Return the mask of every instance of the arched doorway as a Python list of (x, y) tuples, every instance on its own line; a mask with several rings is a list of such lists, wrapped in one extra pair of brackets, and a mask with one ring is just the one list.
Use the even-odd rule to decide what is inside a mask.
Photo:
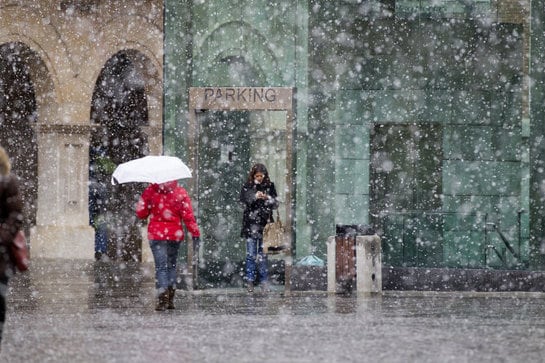
[(20, 179), (20, 189), (24, 204), (24, 227), (28, 236), (29, 229), (36, 224), (36, 208), (38, 177), (38, 163), (36, 134), (34, 128), (37, 121), (37, 113), (36, 90), (32, 78), (32, 74), (37, 74), (45, 70), (45, 66), (36, 53), (23, 43), (12, 42), (0, 45), (0, 143), (9, 154), (12, 165), (12, 170)]
[(91, 123), (94, 127), (91, 134), (89, 162), (90, 188), (89, 198), (90, 212), (90, 223), (95, 229), (96, 236), (95, 247), (95, 258), (100, 259), (107, 255), (109, 259), (122, 260), (141, 260), (142, 241), (139, 223), (134, 214), (134, 206), (144, 188), (144, 184), (125, 184), (113, 186), (110, 182), (111, 175), (116, 165), (148, 154), (148, 138), (142, 128), (148, 125), (148, 105), (146, 95), (146, 75), (151, 73), (147, 71), (147, 62), (145, 57), (136, 51), (120, 51), (107, 61), (98, 77), (92, 99), (91, 114)]

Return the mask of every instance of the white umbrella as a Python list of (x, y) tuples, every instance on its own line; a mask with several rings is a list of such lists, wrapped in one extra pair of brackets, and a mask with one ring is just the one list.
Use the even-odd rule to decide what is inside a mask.
[(191, 178), (191, 171), (183, 161), (176, 157), (170, 156), (148, 156), (133, 160), (120, 164), (113, 172), (111, 181), (113, 185), (122, 183), (133, 182), (162, 183), (169, 181), (186, 178)]

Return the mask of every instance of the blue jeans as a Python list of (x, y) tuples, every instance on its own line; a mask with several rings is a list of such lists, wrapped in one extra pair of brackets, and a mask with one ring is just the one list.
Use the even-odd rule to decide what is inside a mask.
[(177, 267), (176, 269), (178, 252), (180, 246), (179, 242), (156, 240), (149, 240), (150, 245), (154, 259), (155, 265), (156, 283), (156, 287), (159, 293), (161, 293), (169, 287), (176, 287)]
[(268, 278), (267, 255), (263, 253), (263, 243), (262, 238), (247, 238), (246, 243), (246, 278), (248, 282), (252, 282), (256, 281), (256, 266), (259, 277), (259, 282), (266, 282)]
[(105, 254), (107, 251), (107, 244), (108, 240), (107, 235), (107, 224), (105, 223), (99, 223), (95, 228), (95, 252), (99, 252)]

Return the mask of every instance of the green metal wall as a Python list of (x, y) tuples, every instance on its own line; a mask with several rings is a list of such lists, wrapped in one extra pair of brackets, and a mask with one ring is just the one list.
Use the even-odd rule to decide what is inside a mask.
[[(485, 222), (495, 223), (518, 253), (518, 211), (523, 207), (521, 253), (524, 264), (528, 264), (528, 198), (526, 185), (529, 173), (525, 152), (528, 146), (527, 139), (522, 137), (522, 28), (518, 25), (489, 23), (486, 17), (459, 16), (449, 20), (420, 16), (416, 18), (390, 16), (387, 11), (377, 10), (358, 17), (358, 5), (354, 5), (315, 1), (310, 8), (321, 8), (310, 17), (310, 71), (335, 77), (310, 78), (309, 87), (320, 102), (312, 114), (328, 117), (317, 130), (329, 129), (335, 136), (335, 205), (334, 219), (336, 223), (366, 223), (369, 211), (369, 145), (372, 141), (371, 131), (376, 124), (436, 123), (442, 125), (442, 207), (438, 210), (428, 210), (440, 216), (434, 219), (420, 212), (418, 219), (408, 210), (403, 218), (391, 219), (384, 241), (385, 262), (398, 266), (443, 267), (522, 267), (509, 254), (497, 231), (485, 231)], [(403, 254), (400, 250), (410, 248), (425, 250), (426, 243), (441, 241), (438, 256), (429, 257), (437, 252)], [(487, 244), (494, 246), (505, 259), (505, 265), (491, 249), (484, 256)], [(326, 213), (319, 217), (322, 221), (333, 218)], [(321, 171), (328, 168), (327, 162), (322, 162)]]
[[(495, 223), (519, 253), (518, 211), (522, 209), (520, 250), (525, 267), (529, 260), (529, 141), (522, 128), (522, 75), (523, 33), (520, 25), (497, 23), (489, 6), (457, 10), (456, 14), (408, 14), (406, 8), (396, 10), (394, 2), (294, 1), (269, 1), (245, 0), (229, 2), (217, 1), (165, 1), (165, 152), (186, 156), (187, 93), (190, 86), (284, 86), (297, 88), (296, 237), (297, 258), (313, 253), (325, 259), (325, 240), (335, 233), (335, 224), (370, 223), (371, 145), (375, 126), (391, 124), (435, 124), (441, 132), (441, 208), (406, 215), (389, 223), (389, 235), (384, 236), (385, 262), (397, 266), (448, 267), (468, 268), (517, 266), (497, 232), (486, 229), (486, 222)], [(485, 257), (486, 245), (494, 246), (507, 263), (503, 264), (491, 248)], [(251, 77), (232, 74), (239, 63)], [(399, 253), (404, 248), (412, 249), (410, 254)]]
[[(307, 46), (306, 1), (273, 2), (260, 0), (227, 2), (219, 1), (194, 2), (190, 1), (165, 1), (165, 145), (165, 152), (177, 154), (183, 158), (189, 158), (187, 137), (188, 121), (187, 108), (189, 87), (214, 86), (274, 86), (293, 87), (297, 93), (297, 115), (295, 135), (297, 145), (296, 156), (297, 172), (292, 171), (297, 185), (295, 198), (297, 202), (294, 216), (297, 239), (296, 247), (298, 255), (307, 255), (311, 249), (309, 221), (305, 207), (306, 193), (306, 156), (307, 110), (306, 105), (307, 73)], [(244, 247), (241, 241), (233, 241), (228, 252), (225, 248), (220, 260), (229, 257), (242, 260)], [(247, 175), (239, 175), (241, 183)], [(242, 261), (229, 261), (234, 264)]]

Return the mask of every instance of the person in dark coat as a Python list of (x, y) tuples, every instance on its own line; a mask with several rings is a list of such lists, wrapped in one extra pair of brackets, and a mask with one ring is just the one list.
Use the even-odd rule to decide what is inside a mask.
[(107, 260), (108, 234), (107, 216), (108, 208), (108, 189), (106, 185), (105, 175), (109, 178), (113, 171), (106, 168), (107, 165), (113, 164), (105, 154), (105, 150), (101, 147), (90, 146), (90, 157), (91, 165), (89, 171), (89, 224), (95, 231), (95, 260), (99, 261), (103, 260)]
[(6, 315), (6, 296), (9, 279), (14, 274), (14, 265), (12, 261), (11, 246), (16, 235), (22, 227), (23, 221), (23, 203), (19, 191), (19, 186), (18, 181), (15, 175), (11, 174), (11, 165), (7, 154), (4, 148), (0, 147), (0, 342), (1, 342), (4, 323)]
[[(264, 165), (258, 163), (253, 166), (246, 181), (242, 187), (239, 198), (244, 207), (241, 236), (246, 242), (246, 280), (248, 292), (254, 292), (254, 285), (258, 282), (264, 291), (268, 291), (268, 277), (267, 256), (263, 251), (263, 231), (265, 226), (272, 218), (272, 210), (278, 208), (277, 194), (274, 183), (270, 180), (268, 172)], [(256, 267), (258, 273), (256, 276)]]
[(146, 219), (149, 215), (150, 219), (148, 226), (148, 238), (154, 259), (156, 276), (157, 300), (156, 310), (161, 311), (175, 308), (173, 301), (175, 295), (178, 251), (180, 244), (184, 239), (183, 222), (193, 239), (193, 245), (199, 245), (200, 233), (193, 211), (190, 198), (186, 190), (175, 180), (159, 184), (152, 184), (143, 191), (136, 208), (136, 214), (139, 219)]
[(94, 180), (90, 180), (89, 187), (89, 224), (95, 229), (95, 260), (99, 261), (106, 257), (108, 238), (106, 218), (106, 204), (107, 194), (106, 187), (101, 183)]

